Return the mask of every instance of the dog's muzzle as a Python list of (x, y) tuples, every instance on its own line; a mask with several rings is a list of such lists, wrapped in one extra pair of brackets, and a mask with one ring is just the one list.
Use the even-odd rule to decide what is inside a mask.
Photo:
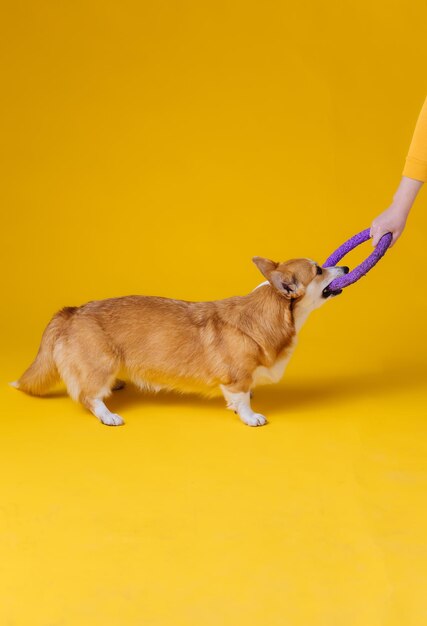
[[(341, 288), (333, 290), (330, 289), (328, 284), (323, 290), (322, 294), (323, 298), (326, 298), (336, 296), (342, 293), (342, 289)], [(343, 274), (345, 274), (349, 273), (349, 267), (343, 265), (340, 269), (342, 270)]]

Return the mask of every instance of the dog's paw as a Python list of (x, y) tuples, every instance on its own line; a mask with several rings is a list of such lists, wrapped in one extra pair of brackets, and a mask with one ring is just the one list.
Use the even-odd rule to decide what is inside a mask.
[(261, 426), (266, 424), (267, 423), (267, 419), (261, 414), (255, 413), (250, 416), (243, 417), (241, 418), (243, 422), (249, 426)]
[(116, 414), (110, 413), (107, 415), (102, 416), (101, 421), (104, 424), (110, 426), (119, 426), (124, 424), (125, 423), (122, 417)]

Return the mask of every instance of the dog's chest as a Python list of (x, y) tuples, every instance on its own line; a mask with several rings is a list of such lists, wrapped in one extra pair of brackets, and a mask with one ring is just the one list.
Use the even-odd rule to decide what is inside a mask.
[(287, 348), (286, 352), (277, 359), (271, 367), (259, 366), (253, 371), (253, 386), (261, 384), (270, 384), (279, 382), (283, 376), (287, 365), (291, 357), (296, 343), (295, 338), (291, 345)]

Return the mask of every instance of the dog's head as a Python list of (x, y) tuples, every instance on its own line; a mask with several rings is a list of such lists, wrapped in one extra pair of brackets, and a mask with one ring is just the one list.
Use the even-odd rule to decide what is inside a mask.
[(264, 276), (275, 290), (282, 296), (290, 300), (300, 301), (310, 310), (320, 307), (327, 300), (341, 292), (332, 292), (327, 289), (328, 285), (337, 277), (347, 273), (350, 269), (346, 266), (323, 268), (315, 262), (308, 258), (292, 259), (281, 263), (260, 257), (254, 257), (253, 261)]

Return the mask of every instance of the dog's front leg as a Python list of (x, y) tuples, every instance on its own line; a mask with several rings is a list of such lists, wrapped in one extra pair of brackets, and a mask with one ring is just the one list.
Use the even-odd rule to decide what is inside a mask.
[(267, 423), (267, 419), (262, 414), (256, 413), (252, 410), (250, 403), (250, 390), (246, 391), (236, 391), (234, 387), (231, 386), (219, 385), (227, 403), (227, 407), (237, 413), (242, 421), (249, 426), (260, 426)]

